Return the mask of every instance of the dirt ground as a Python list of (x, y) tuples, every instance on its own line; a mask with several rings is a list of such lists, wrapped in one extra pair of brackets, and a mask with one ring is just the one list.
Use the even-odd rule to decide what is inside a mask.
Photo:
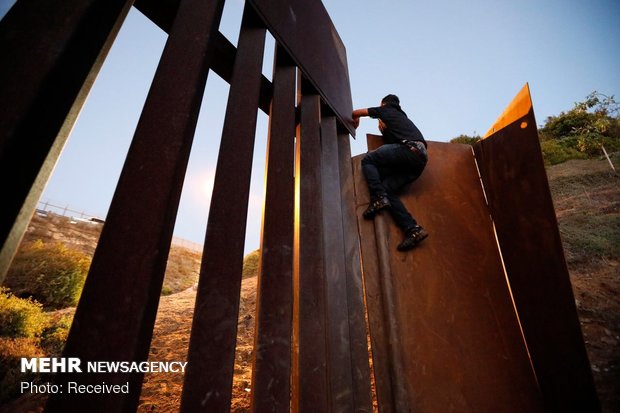
[[(149, 358), (155, 361), (177, 361), (186, 359), (196, 291), (191, 288), (183, 292), (162, 298), (156, 322), (154, 335)], [(250, 390), (252, 363), (252, 354), (254, 335), (254, 314), (256, 302), (256, 276), (243, 279), (239, 316), (238, 332), (238, 342), (236, 352), (233, 382), (233, 412), (249, 412), (250, 402)], [(138, 412), (168, 412), (177, 411), (180, 403), (183, 380), (183, 374), (174, 375), (169, 373), (152, 373), (145, 376)]]
[[(603, 412), (609, 413), (620, 412), (620, 176), (613, 173), (607, 160), (573, 160), (547, 169), (549, 180), (578, 311), (583, 334)], [(616, 157), (616, 170), (619, 165)]]

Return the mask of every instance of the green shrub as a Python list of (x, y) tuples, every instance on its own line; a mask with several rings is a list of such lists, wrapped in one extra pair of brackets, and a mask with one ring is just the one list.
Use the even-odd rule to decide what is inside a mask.
[(561, 163), (571, 159), (584, 159), (588, 156), (567, 145), (563, 145), (561, 141), (552, 139), (541, 141), (541, 148), (545, 164), (549, 165), (553, 165)]
[(31, 299), (22, 299), (15, 296), (6, 288), (0, 287), (0, 336), (15, 338), (21, 337), (26, 338), (35, 338), (40, 336), (47, 322), (47, 317), (43, 311), (41, 304)]
[(83, 286), (91, 261), (90, 257), (79, 251), (70, 249), (62, 244), (47, 245), (40, 241), (35, 241), (22, 247), (15, 258), (7, 276), (5, 284), (12, 289), (15, 294), (22, 297), (31, 296), (43, 304), (46, 308), (57, 309), (76, 305), (82, 290)]
[(546, 163), (551, 165), (563, 162), (570, 159), (598, 157), (602, 155), (602, 145), (609, 152), (620, 150), (620, 104), (616, 102), (613, 96), (608, 96), (595, 91), (586, 97), (585, 101), (575, 103), (573, 109), (547, 118), (544, 125), (538, 130)]
[(450, 143), (466, 144), (471, 145), (481, 140), (481, 137), (478, 135), (470, 136), (462, 134), (450, 140)]
[(64, 315), (56, 316), (54, 320), (50, 320), (46, 328), (43, 330), (41, 338), (41, 346), (49, 357), (60, 356), (64, 347), (71, 325), (74, 316), (65, 313)]
[(260, 257), (260, 250), (258, 249), (251, 252), (244, 257), (243, 266), (242, 277), (243, 279), (252, 277), (257, 276), (259, 268), (258, 269)]
[(21, 381), (38, 381), (38, 374), (34, 373), (21, 373), (20, 368), (21, 358), (45, 357), (45, 355), (37, 345), (37, 340), (30, 338), (8, 338), (0, 337), (0, 404), (19, 396)]

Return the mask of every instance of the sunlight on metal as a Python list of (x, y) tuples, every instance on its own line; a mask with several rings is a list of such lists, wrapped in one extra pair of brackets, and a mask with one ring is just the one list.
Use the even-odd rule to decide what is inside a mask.
[[(532, 109), (532, 102), (528, 83), (527, 82), (495, 122), (492, 127), (488, 130), (482, 139), (485, 139), (518, 119), (519, 119), (526, 115)], [(521, 124), (522, 129), (528, 125), (526, 122), (525, 125)]]

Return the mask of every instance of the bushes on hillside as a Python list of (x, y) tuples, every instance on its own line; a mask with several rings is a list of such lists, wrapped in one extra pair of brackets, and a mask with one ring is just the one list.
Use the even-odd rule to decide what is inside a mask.
[(602, 145), (609, 152), (620, 150), (620, 105), (615, 101), (613, 96), (606, 96), (595, 91), (586, 97), (585, 101), (576, 103), (572, 109), (566, 112), (562, 112), (557, 116), (551, 116), (547, 118), (543, 127), (538, 130), (546, 164), (556, 164), (569, 159), (594, 157), (602, 155)]
[(450, 140), (450, 143), (455, 143), (472, 145), (477, 142), (481, 140), (481, 138), (479, 135), (475, 134), (473, 136), (469, 136), (464, 134), (462, 134)]
[[(544, 125), (538, 130), (544, 159), (547, 165), (558, 164), (570, 159), (583, 159), (602, 156), (602, 146), (609, 152), (620, 151), (620, 104), (615, 101), (614, 96), (607, 96), (595, 91), (586, 97), (583, 102), (577, 102), (571, 110), (547, 118)], [(451, 143), (459, 143), (472, 145), (480, 140), (479, 135), (470, 136), (462, 134), (450, 140)]]
[(258, 265), (259, 267), (260, 255), (260, 248), (249, 253), (244, 257), (243, 264), (242, 277), (243, 279), (252, 277), (257, 276), (259, 270)]
[(73, 316), (64, 312), (45, 313), (41, 304), (30, 298), (20, 298), (15, 296), (7, 288), (1, 287), (0, 292), (0, 404), (19, 395), (20, 383), (24, 381), (39, 381), (39, 375), (32, 373), (20, 373), (20, 358), (45, 357), (59, 357), (65, 344)]
[(542, 140), (541, 138), (541, 148), (545, 164), (549, 165), (553, 165), (561, 163), (571, 159), (583, 159), (587, 158), (587, 155), (566, 144), (567, 142), (560, 141), (553, 139), (548, 139)]
[(70, 314), (65, 314), (59, 315), (55, 314), (51, 314), (41, 336), (40, 347), (44, 349), (47, 354), (51, 356), (58, 356), (61, 354), (67, 339), (73, 318), (72, 313)]
[(21, 299), (15, 296), (6, 288), (0, 286), (0, 336), (16, 338), (18, 337), (29, 338), (39, 337), (45, 327), (46, 317), (42, 309), (42, 305), (31, 299)]
[(81, 252), (67, 248), (62, 244), (47, 245), (40, 241), (35, 241), (22, 247), (13, 262), (9, 270), (5, 284), (17, 295), (21, 297), (32, 297), (42, 303), (44, 307), (51, 309), (58, 309), (76, 305), (82, 290), (83, 286), (91, 261), (90, 257)]
[(22, 357), (32, 358), (35, 357), (46, 357), (45, 353), (37, 346), (37, 340), (30, 338), (12, 338), (0, 337), (0, 404), (19, 396), (20, 394), (20, 385), (22, 381), (37, 381), (38, 377), (38, 373), (21, 373), (20, 368), (20, 361)]

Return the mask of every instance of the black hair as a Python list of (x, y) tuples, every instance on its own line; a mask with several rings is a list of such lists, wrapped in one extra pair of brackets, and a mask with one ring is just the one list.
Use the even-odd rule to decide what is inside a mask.
[(395, 108), (406, 116), (407, 116), (405, 112), (401, 109), (399, 97), (393, 94), (388, 94), (388, 95), (384, 97), (381, 101), (382, 105), (391, 106)]
[(384, 97), (381, 101), (382, 104), (398, 106), (400, 106), (400, 102), (399, 97), (393, 94), (388, 94), (388, 95)]

